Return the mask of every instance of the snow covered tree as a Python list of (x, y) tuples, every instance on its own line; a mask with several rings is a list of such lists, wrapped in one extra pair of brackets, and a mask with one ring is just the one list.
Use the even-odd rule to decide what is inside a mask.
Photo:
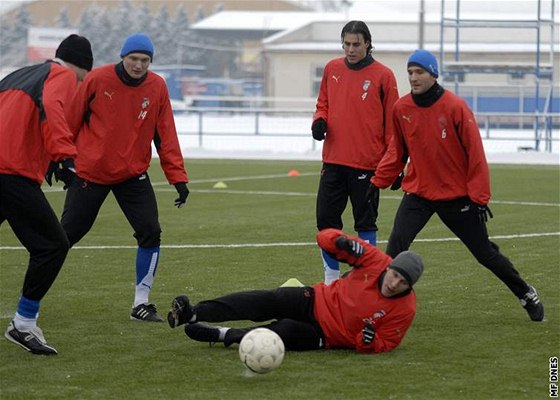
[(4, 65), (19, 66), (23, 66), (27, 64), (27, 37), (29, 28), (33, 25), (33, 20), (25, 5), (22, 5), (16, 15), (11, 29), (5, 31), (7, 44), (6, 49), (6, 53), (2, 52), (2, 62)]
[(155, 49), (154, 52), (154, 59), (156, 64), (169, 64), (175, 62), (174, 55), (175, 50), (172, 45), (171, 38), (172, 32), (170, 28), (171, 22), (168, 9), (166, 5), (162, 5), (159, 10), (157, 15), (151, 20), (148, 33), (153, 41)]
[(144, 1), (139, 7), (137, 7), (135, 15), (134, 32), (143, 32), (148, 33), (150, 25), (150, 22), (152, 19), (149, 8)]
[(70, 19), (67, 7), (61, 7), (60, 12), (55, 21), (55, 26), (61, 28), (72, 28), (73, 26), (70, 20)]

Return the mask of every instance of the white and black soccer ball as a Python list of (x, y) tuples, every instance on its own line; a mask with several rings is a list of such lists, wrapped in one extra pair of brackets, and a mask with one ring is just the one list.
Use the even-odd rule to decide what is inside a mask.
[(271, 330), (266, 328), (257, 328), (248, 332), (242, 339), (239, 346), (239, 356), (244, 365), (252, 372), (260, 374), (265, 374), (279, 367), (283, 360), (285, 351), (285, 347), (283, 342), (279, 335)]

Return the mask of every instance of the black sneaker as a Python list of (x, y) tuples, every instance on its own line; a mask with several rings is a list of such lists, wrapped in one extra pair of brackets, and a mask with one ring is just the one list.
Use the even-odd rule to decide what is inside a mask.
[(180, 295), (173, 299), (171, 304), (171, 308), (167, 316), (168, 323), (171, 328), (175, 328), (181, 325), (185, 324), (190, 321), (193, 316), (193, 310), (189, 300), (186, 295)]
[(12, 320), (5, 333), (5, 337), (10, 341), (20, 346), (34, 354), (47, 355), (57, 355), (57, 350), (51, 346), (47, 344), (42, 331), (38, 326), (28, 331), (21, 330), (17, 330)]
[(521, 305), (525, 308), (530, 317), (532, 321), (542, 321), (544, 318), (544, 307), (539, 298), (537, 292), (535, 288), (529, 285), (530, 290), (520, 300)]
[(146, 304), (141, 304), (133, 308), (130, 317), (133, 321), (134, 320), (153, 322), (163, 322), (163, 319), (157, 314), (157, 310), (155, 305), (151, 303), (144, 303)]
[(224, 341), (219, 339), (220, 333), (220, 328), (199, 323), (192, 324), (185, 324), (185, 334), (193, 340), (203, 342), (213, 343), (220, 342)]

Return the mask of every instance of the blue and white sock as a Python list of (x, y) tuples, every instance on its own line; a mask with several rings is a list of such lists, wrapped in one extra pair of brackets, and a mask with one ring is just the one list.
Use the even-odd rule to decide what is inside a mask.
[(18, 330), (29, 331), (37, 326), (37, 322), (39, 311), (40, 305), (40, 301), (32, 300), (26, 298), (22, 295), (19, 300), (18, 306), (13, 321), (14, 321), (14, 325)]
[(325, 278), (324, 279), (324, 283), (328, 285), (339, 278), (340, 273), (340, 269), (338, 261), (330, 256), (325, 250), (321, 250), (321, 255), (323, 260), (324, 274)]
[(145, 248), (139, 247), (137, 251), (136, 264), (136, 282), (135, 297), (133, 307), (143, 304), (148, 303), (149, 294), (152, 287), (159, 261), (160, 247)]
[(359, 231), (358, 233), (358, 237), (367, 242), (371, 244), (376, 245), (376, 231), (371, 230), (369, 231)]

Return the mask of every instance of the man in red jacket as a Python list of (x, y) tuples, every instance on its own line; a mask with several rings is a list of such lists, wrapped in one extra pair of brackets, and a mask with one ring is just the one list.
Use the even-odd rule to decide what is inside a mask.
[(423, 272), (423, 265), (419, 255), (409, 251), (403, 252), (393, 259), (376, 247), (357, 237), (346, 235), (337, 229), (324, 229), (317, 234), (317, 241), (320, 247), (337, 260), (348, 263), (353, 267), (345, 277), (335, 281), (330, 285), (320, 283), (310, 287), (281, 287), (276, 289), (238, 292), (191, 306), (187, 297), (183, 295), (174, 298), (167, 322), (173, 328), (186, 323), (185, 332), (191, 339), (206, 342), (223, 342), (227, 346), (240, 342), (246, 333), (257, 326), (246, 328), (218, 328), (199, 323), (199, 321), (216, 322), (239, 320), (264, 321), (277, 320), (262, 326), (275, 331), (282, 339), (287, 349), (306, 350), (345, 348), (355, 349), (362, 353), (378, 353), (391, 351), (400, 344), (412, 322), (416, 311), (416, 296), (412, 288)]
[(544, 309), (535, 289), (524, 281), (508, 258), (501, 254), (497, 245), (489, 240), (486, 225), (487, 219), (493, 217), (488, 205), (491, 196), (489, 171), (477, 123), (472, 112), (461, 98), (444, 89), (437, 83), (438, 67), (436, 57), (426, 50), (417, 50), (409, 58), (407, 67), (411, 91), (395, 104), (393, 113), (394, 137), (371, 182), (376, 188), (387, 188), (410, 160), (401, 186), (405, 193), (396, 215), (386, 252), (393, 257), (409, 248), (415, 238), (435, 212), (444, 223), (467, 247), (479, 262), (495, 274), (519, 299), (533, 321), (543, 321)]
[[(372, 37), (367, 25), (361, 21), (350, 21), (342, 28), (341, 39), (345, 57), (333, 59), (325, 66), (311, 129), (315, 140), (324, 141), (322, 155), (323, 162), (317, 197), (316, 212), (317, 226), (318, 230), (329, 228), (343, 229), (342, 215), (350, 198), (352, 206), (355, 230), (359, 237), (372, 244), (376, 244), (379, 191), (375, 191), (366, 197), (369, 181), (386, 150), (392, 129), (391, 113), (394, 102), (399, 98), (395, 76), (390, 69), (372, 57)], [(322, 257), (325, 274), (325, 283), (329, 284), (339, 277), (339, 263), (322, 250)]]
[(160, 157), (160, 163), (169, 183), (174, 185), (179, 195), (175, 202), (176, 207), (184, 206), (189, 192), (186, 184), (188, 180), (178, 139), (166, 83), (160, 76), (148, 70), (154, 54), (154, 45), (147, 35), (138, 33), (127, 37), (121, 51), (122, 63), (95, 68), (80, 87), (71, 115), (70, 125), (76, 133), (76, 144), (78, 151), (76, 162), (76, 177), (69, 186), (61, 221), (71, 245), (76, 243), (90, 230), (107, 195), (112, 192), (127, 219), (133, 228), (138, 247), (136, 258), (136, 289), (130, 317), (135, 320), (159, 322), (163, 321), (157, 313), (156, 306), (149, 302), (149, 295), (155, 276), (159, 260), (161, 231), (155, 194), (147, 172), (152, 157), (152, 141)]
[(41, 330), (37, 325), (40, 302), (50, 288), (62, 266), (69, 249), (68, 239), (58, 219), (40, 188), (50, 162), (57, 166), (53, 171), (56, 178), (68, 182), (72, 175), (73, 161), (77, 153), (67, 121), (69, 104), (79, 83), (92, 68), (93, 60), (90, 42), (86, 38), (73, 34), (62, 41), (56, 51), (55, 58), (44, 63), (22, 68), (12, 73), (0, 81), (0, 224), (6, 219), (13, 231), (30, 255), (29, 262), (16, 312), (4, 336), (12, 342), (35, 354), (53, 355), (57, 353), (56, 349), (47, 343)]

